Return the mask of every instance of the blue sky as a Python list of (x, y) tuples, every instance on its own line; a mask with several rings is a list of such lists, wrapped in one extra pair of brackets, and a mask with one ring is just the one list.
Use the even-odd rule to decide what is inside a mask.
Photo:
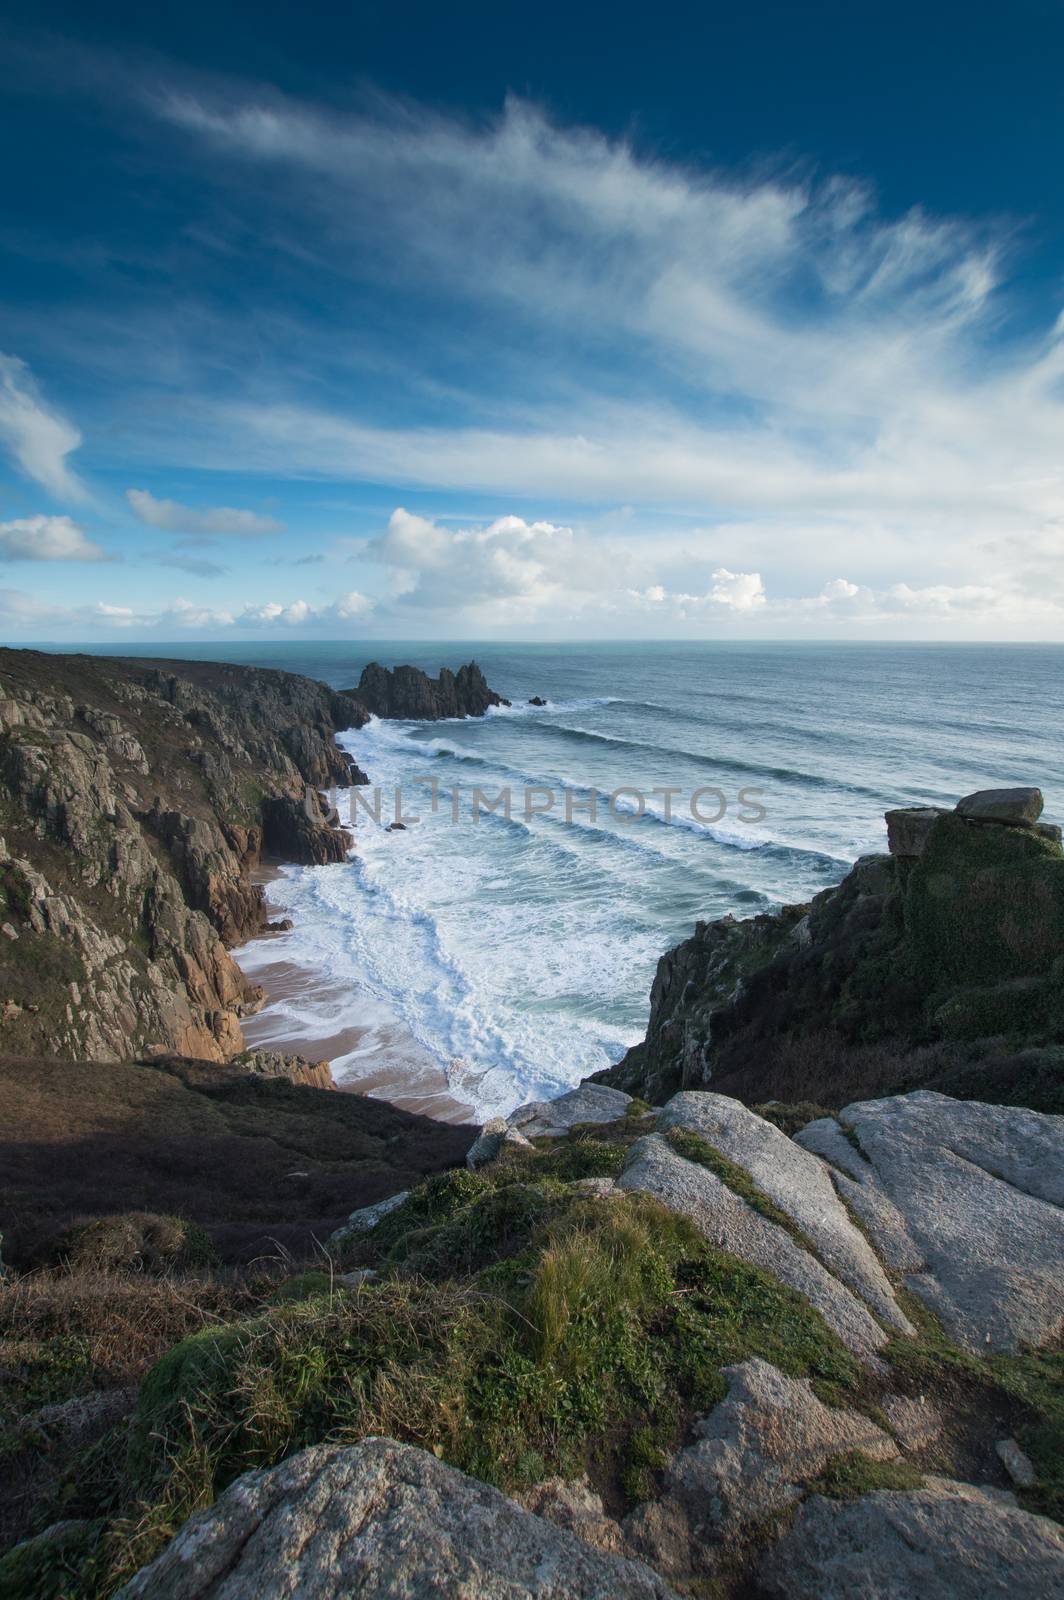
[(135, 5), (10, 7), (0, 46), (3, 291), (0, 309), (0, 634), (7, 640), (348, 637), (639, 637), (1064, 638), (1064, 382), (1063, 3), (901, 4), (616, 7), (482, 4), (183, 6), (158, 17)]

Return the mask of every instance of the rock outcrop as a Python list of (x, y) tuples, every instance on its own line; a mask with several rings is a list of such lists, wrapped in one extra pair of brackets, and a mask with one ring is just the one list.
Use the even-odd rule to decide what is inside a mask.
[(773, 1126), (738, 1103), (721, 1095), (689, 1092), (673, 1097), (657, 1119), (660, 1132), (678, 1128), (694, 1134), (748, 1176), (758, 1192), (780, 1209), (828, 1270), (863, 1300), (881, 1321), (902, 1332), (914, 1331), (898, 1305), (891, 1283), (866, 1238), (854, 1225), (833, 1186), (827, 1166)]
[(248, 876), (265, 850), (300, 863), (343, 859), (349, 840), (329, 823), (317, 786), (364, 781), (334, 740), (339, 729), (364, 724), (368, 714), (357, 701), (295, 675), (202, 663), (150, 663), (0, 650), (0, 831), (0, 997), (5, 1003), (5, 1045), (11, 1052), (116, 1060), (160, 1052), (223, 1061), (243, 1050), (240, 1018), (261, 1005), (261, 990), (241, 973), (226, 948), (266, 927), (263, 892)]
[(751, 1531), (758, 1528), (763, 1539), (772, 1523), (801, 1500), (804, 1486), (816, 1479), (830, 1460), (855, 1452), (874, 1461), (892, 1460), (900, 1454), (897, 1445), (880, 1427), (858, 1412), (830, 1407), (818, 1399), (807, 1380), (790, 1379), (766, 1361), (755, 1359), (727, 1369), (728, 1393), (724, 1401), (693, 1425), (694, 1442), (674, 1455), (665, 1472), (660, 1496), (634, 1510), (624, 1522), (625, 1543), (664, 1576), (686, 1588), (731, 1557)]
[(430, 1594), (473, 1600), (670, 1600), (670, 1589), (644, 1565), (593, 1549), (572, 1534), (525, 1510), (494, 1489), (441, 1463), (429, 1453), (378, 1437), (348, 1449), (327, 1445), (305, 1450), (272, 1470), (244, 1475), (209, 1510), (195, 1515), (162, 1555), (120, 1591), (120, 1600), (253, 1600), (284, 1593), (313, 1596), (315, 1600), (344, 1600), (355, 1594), (393, 1600)]
[(482, 716), (489, 708), (511, 704), (490, 689), (480, 668), (472, 661), (454, 672), (444, 668), (435, 680), (419, 669), (405, 665), (388, 669), (375, 662), (364, 667), (357, 688), (350, 693), (374, 715), (383, 718), (433, 720)]
[(874, 1367), (876, 1354), (888, 1341), (884, 1330), (857, 1296), (827, 1269), (799, 1237), (755, 1207), (712, 1170), (685, 1156), (659, 1133), (642, 1137), (632, 1146), (617, 1184), (623, 1191), (649, 1194), (674, 1214), (688, 1218), (710, 1243), (761, 1269), (805, 1297), (846, 1347)]
[(781, 1600), (848, 1600), (856, 1594), (873, 1594), (880, 1600), (984, 1600), (1029, 1596), (1045, 1600), (1064, 1598), (1064, 1544), (1058, 1527), (1045, 1518), (1021, 1510), (1009, 1494), (932, 1477), (922, 1489), (910, 1492), (876, 1491), (847, 1504), (816, 1496), (803, 1505), (793, 1529), (770, 1551), (757, 1573), (768, 1594)]
[(816, 1120), (796, 1135), (799, 1145), (825, 1159), (839, 1193), (863, 1224), (887, 1267), (928, 1304), (957, 1343), (978, 1354), (1051, 1346), (1064, 1332), (1064, 1117), (954, 1100), (936, 1093), (921, 1092), (845, 1107), (837, 1119)]
[(1064, 862), (1059, 829), (1041, 822), (1042, 795), (1035, 788), (968, 795), (953, 812), (924, 807), (887, 813), (889, 854), (860, 859), (841, 884), (818, 895), (810, 905), (785, 907), (778, 914), (697, 924), (695, 935), (662, 957), (654, 980), (647, 1038), (596, 1079), (660, 1104), (679, 1089), (713, 1087), (753, 1105), (773, 1098), (839, 1105), (863, 1095), (927, 1085), (953, 1094), (1064, 1110), (1064, 984)]

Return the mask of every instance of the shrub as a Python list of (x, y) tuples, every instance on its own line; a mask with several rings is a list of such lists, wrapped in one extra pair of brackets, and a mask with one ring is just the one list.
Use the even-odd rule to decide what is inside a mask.
[(142, 1272), (152, 1274), (209, 1266), (217, 1263), (217, 1254), (209, 1235), (196, 1224), (176, 1216), (142, 1212), (130, 1212), (107, 1216), (73, 1224), (53, 1245), (53, 1258), (73, 1268), (110, 1272)]

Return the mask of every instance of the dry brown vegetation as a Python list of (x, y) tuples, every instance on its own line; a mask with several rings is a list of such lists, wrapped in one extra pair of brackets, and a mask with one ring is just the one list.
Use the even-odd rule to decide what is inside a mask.
[(54, 1261), (57, 1243), (73, 1223), (122, 1212), (165, 1213), (197, 1223), (208, 1231), (222, 1259), (246, 1262), (282, 1248), (305, 1257), (353, 1210), (463, 1161), (473, 1130), (443, 1125), (367, 1098), (244, 1076), (216, 1067), (70, 1062), (0, 1056), (0, 1230), (4, 1235), (4, 1260), (26, 1267)]

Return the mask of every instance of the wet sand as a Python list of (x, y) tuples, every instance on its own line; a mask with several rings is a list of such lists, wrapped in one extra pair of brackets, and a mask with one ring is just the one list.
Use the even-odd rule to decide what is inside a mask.
[[(348, 991), (309, 969), (280, 956), (276, 961), (256, 961), (251, 976), (264, 987), (268, 1000), (262, 1011), (241, 1021), (247, 1046), (301, 1055), (313, 1061), (328, 1060), (339, 1090), (385, 1100), (401, 1108), (451, 1124), (476, 1122), (472, 1107), (455, 1097), (445, 1072), (398, 1019), (384, 1016), (382, 1006), (367, 1024), (346, 1022), (330, 1030), (324, 1023), (312, 1024), (310, 1017), (343, 1016), (349, 999)], [(279, 867), (266, 863), (256, 869), (251, 881), (267, 885), (282, 875)], [(263, 944), (282, 936), (268, 931), (252, 942), (261, 950)], [(272, 917), (283, 916), (282, 910), (270, 903), (267, 890), (267, 910)], [(297, 1020), (300, 1011), (306, 1013), (306, 1022)], [(232, 954), (240, 963), (240, 950)]]

